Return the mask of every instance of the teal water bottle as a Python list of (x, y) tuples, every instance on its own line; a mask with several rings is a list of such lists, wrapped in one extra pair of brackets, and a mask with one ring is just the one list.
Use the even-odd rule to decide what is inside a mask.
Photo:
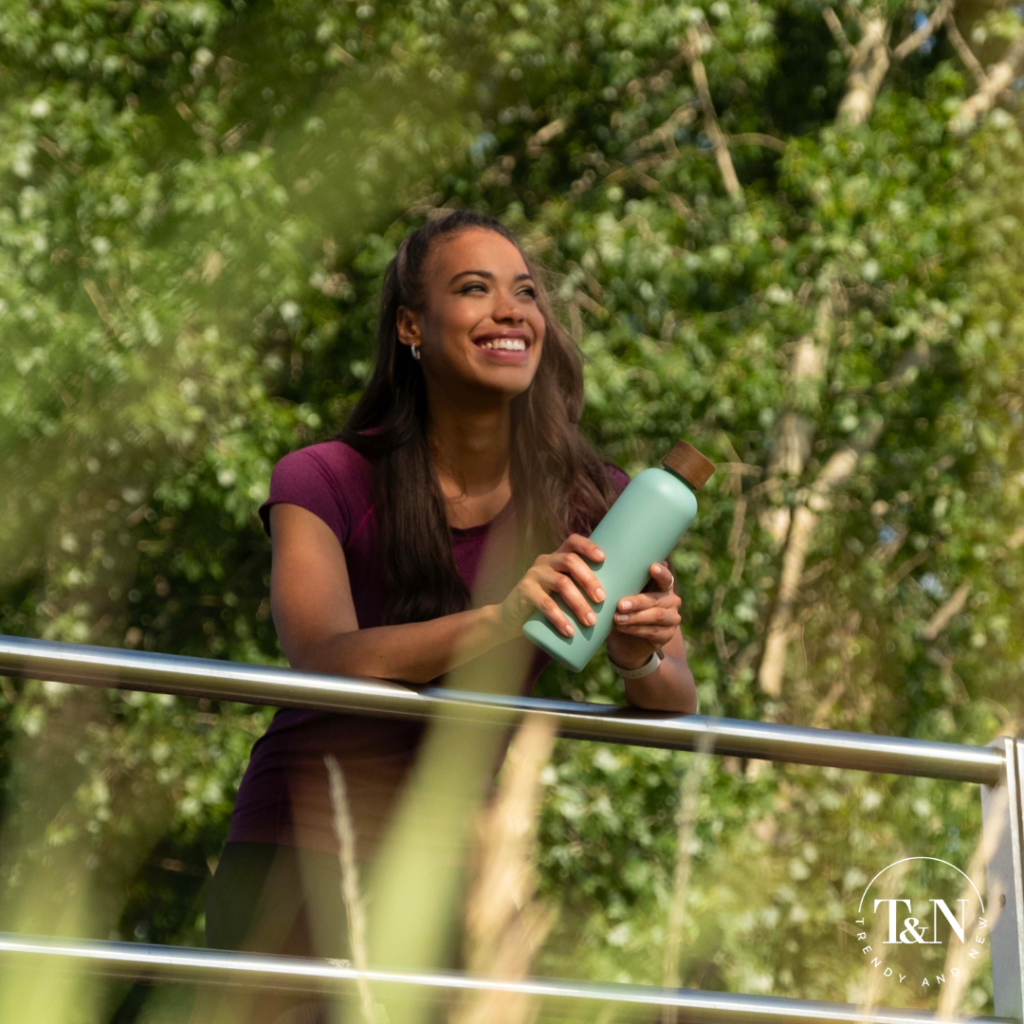
[(558, 631), (542, 612), (535, 612), (522, 627), (523, 634), (565, 667), (578, 672), (586, 665), (611, 631), (618, 602), (623, 598), (641, 592), (650, 577), (650, 566), (665, 559), (691, 524), (697, 511), (696, 493), (716, 470), (714, 464), (686, 442), (678, 442), (663, 460), (664, 468), (649, 468), (642, 471), (629, 483), (590, 535), (605, 555), (603, 562), (587, 561), (605, 592), (605, 600), (591, 606), (597, 618), (593, 626), (582, 625), (557, 594), (554, 600), (576, 628), (571, 638)]

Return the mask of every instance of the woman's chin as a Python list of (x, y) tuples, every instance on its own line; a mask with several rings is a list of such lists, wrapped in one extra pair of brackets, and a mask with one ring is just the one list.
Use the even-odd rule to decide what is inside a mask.
[(508, 367), (496, 372), (482, 373), (475, 377), (474, 383), (481, 391), (511, 399), (524, 392), (530, 387), (534, 374), (531, 368), (527, 367), (512, 368)]

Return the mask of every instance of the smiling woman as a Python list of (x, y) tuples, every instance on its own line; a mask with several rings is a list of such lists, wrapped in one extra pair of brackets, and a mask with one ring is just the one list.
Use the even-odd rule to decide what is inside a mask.
[[(377, 360), (365, 392), (339, 437), (289, 454), (275, 467), (268, 499), (259, 512), (273, 542), (271, 604), (281, 646), (293, 668), (422, 684), (438, 682), (454, 669), (477, 665), (477, 679), (501, 679), (513, 691), (528, 694), (548, 660), (519, 631), (536, 608), (564, 632), (573, 628), (551, 597), (556, 592), (583, 622), (604, 595), (586, 560), (604, 557), (587, 536), (629, 480), (624, 472), (601, 459), (577, 428), (584, 404), (579, 351), (553, 314), (538, 273), (501, 222), (472, 211), (460, 211), (428, 223), (405, 238), (385, 274), (380, 310)], [(422, 723), (283, 708), (252, 751), (208, 904), (208, 939), (213, 946), (336, 957), (347, 955), (338, 929), (337, 842), (324, 757), (335, 756), (347, 782), (359, 864), (368, 868), (377, 855), (425, 738)], [(667, 566), (654, 566), (653, 588), (614, 629), (607, 642), (615, 662), (626, 670), (644, 664), (662, 647), (667, 655), (656, 673), (627, 683), (626, 698), (674, 711), (693, 711), (693, 687), (679, 630), (678, 602)], [(415, 843), (424, 855), (458, 856), (427, 828)], [(244, 1019), (271, 1019), (280, 1008), (261, 1001)]]

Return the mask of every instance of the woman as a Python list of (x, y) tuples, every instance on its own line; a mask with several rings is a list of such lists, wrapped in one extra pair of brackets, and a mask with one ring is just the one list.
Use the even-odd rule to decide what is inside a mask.
[[(521, 625), (538, 608), (568, 636), (574, 628), (550, 596), (556, 592), (583, 622), (604, 595), (586, 561), (604, 558), (587, 536), (629, 480), (621, 470), (603, 462), (577, 430), (584, 400), (580, 355), (556, 318), (531, 262), (501, 222), (473, 211), (459, 211), (429, 222), (405, 238), (385, 274), (375, 370), (340, 437), (290, 453), (275, 466), (268, 501), (259, 510), (273, 543), (271, 607), (283, 651), (294, 669), (432, 685), (458, 667), (526, 656), (521, 692), (528, 693), (549, 658), (520, 635)], [(359, 863), (372, 862), (427, 728), (423, 722), (283, 709), (253, 749), (209, 899), (208, 934), (210, 946), (341, 957), (336, 927), (324, 938), (310, 911), (328, 901), (327, 920), (339, 917), (336, 842), (323, 755), (333, 752), (345, 776), (355, 825)], [(621, 602), (606, 649), (614, 667), (626, 674), (625, 697), (634, 706), (685, 713), (695, 711), (695, 691), (684, 648), (672, 573), (666, 563), (653, 565), (648, 590)]]

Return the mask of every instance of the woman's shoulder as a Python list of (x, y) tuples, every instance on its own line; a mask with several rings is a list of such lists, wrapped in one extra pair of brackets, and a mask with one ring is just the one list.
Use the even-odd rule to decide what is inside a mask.
[(312, 512), (329, 524), (344, 546), (353, 526), (361, 521), (373, 501), (373, 468), (369, 460), (345, 442), (330, 440), (306, 446), (288, 453), (279, 459), (272, 472), (268, 500), (258, 509), (265, 528), (269, 534), (269, 509), (275, 503), (286, 503), (298, 505)]
[(360, 453), (343, 441), (333, 439), (310, 445), (291, 451), (279, 459), (274, 468), (274, 475), (300, 475), (307, 474), (339, 480), (355, 476), (372, 476), (372, 464)]

